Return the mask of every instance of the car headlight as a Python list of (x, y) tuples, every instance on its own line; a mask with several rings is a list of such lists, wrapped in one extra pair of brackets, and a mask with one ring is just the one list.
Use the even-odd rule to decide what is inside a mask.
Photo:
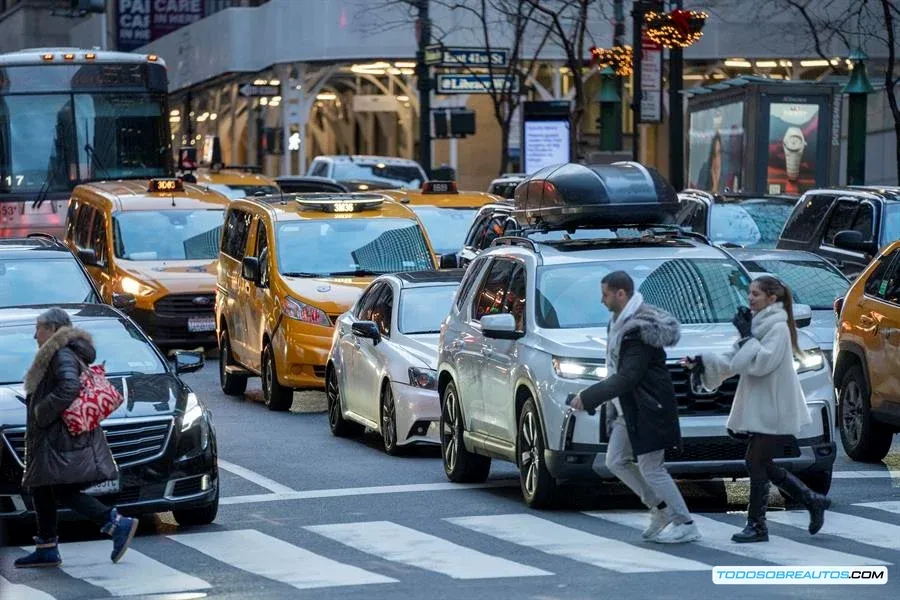
[(435, 370), (422, 368), (410, 367), (408, 370), (409, 382), (410, 386), (426, 389), (436, 389), (436, 377), (437, 373)]
[(825, 357), (823, 353), (820, 349), (811, 349), (813, 350), (801, 351), (800, 355), (794, 357), (793, 362), (794, 369), (798, 373), (820, 370), (825, 366)]
[(600, 380), (606, 378), (608, 374), (608, 369), (604, 361), (592, 361), (557, 357), (553, 357), (552, 361), (554, 370), (558, 377), (569, 379), (595, 379)]
[(199, 402), (199, 400), (195, 393), (192, 392), (188, 394), (184, 413), (181, 419), (182, 426), (180, 431), (184, 432), (193, 427), (203, 415), (203, 409)]
[(288, 296), (282, 300), (281, 307), (284, 315), (289, 318), (320, 326), (331, 327), (332, 323), (326, 313), (320, 309), (309, 305)]
[(135, 296), (146, 296), (151, 294), (155, 291), (153, 288), (129, 276), (125, 276), (120, 281), (121, 290), (125, 293)]

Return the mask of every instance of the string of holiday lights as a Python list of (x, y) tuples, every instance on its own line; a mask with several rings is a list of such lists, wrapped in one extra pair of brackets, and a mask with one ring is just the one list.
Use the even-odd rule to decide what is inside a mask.
[(667, 48), (686, 48), (697, 42), (703, 36), (702, 29), (708, 17), (708, 13), (697, 11), (677, 9), (669, 13), (663, 13), (652, 11), (645, 14), (646, 35), (653, 41)]
[(590, 47), (593, 62), (602, 68), (608, 66), (619, 76), (626, 77), (631, 75), (633, 71), (633, 51), (631, 46), (614, 46), (610, 48), (604, 48)]

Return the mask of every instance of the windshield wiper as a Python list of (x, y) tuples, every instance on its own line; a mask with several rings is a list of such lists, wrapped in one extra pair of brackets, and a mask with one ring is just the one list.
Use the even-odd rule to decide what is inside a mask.
[(310, 278), (322, 277), (326, 277), (330, 275), (329, 273), (322, 273), (300, 272), (283, 272), (282, 275), (287, 277)]
[(90, 143), (86, 143), (84, 147), (85, 152), (89, 155), (92, 164), (100, 169), (105, 175), (106, 180), (112, 178), (109, 172), (99, 159), (94, 148)]
[(38, 193), (32, 203), (32, 209), (39, 209), (46, 197), (49, 190), (50, 185), (50, 181), (49, 177), (42, 185)]
[(118, 377), (133, 376), (148, 375), (148, 373), (137, 371), (118, 371), (120, 372), (106, 373), (106, 377)]
[(329, 273), (328, 276), (365, 276), (380, 275), (384, 273), (376, 271), (364, 269), (357, 269), (355, 270), (341, 271)]

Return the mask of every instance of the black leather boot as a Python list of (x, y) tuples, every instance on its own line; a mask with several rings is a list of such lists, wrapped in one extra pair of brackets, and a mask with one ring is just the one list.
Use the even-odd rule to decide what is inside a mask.
[(776, 482), (777, 487), (805, 506), (810, 515), (810, 520), (808, 528), (809, 533), (814, 535), (821, 529), (824, 523), (824, 513), (831, 505), (831, 500), (824, 495), (816, 493), (810, 489), (792, 473), (784, 471), (784, 479), (780, 482)]
[(748, 519), (745, 528), (732, 536), (732, 541), (740, 543), (768, 542), (768, 532), (765, 514), (768, 502), (769, 486), (769, 481), (755, 482), (751, 480), (748, 508)]

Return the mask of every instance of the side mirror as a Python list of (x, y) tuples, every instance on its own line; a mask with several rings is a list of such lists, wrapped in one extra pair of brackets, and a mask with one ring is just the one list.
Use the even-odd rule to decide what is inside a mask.
[(810, 305), (804, 304), (793, 304), (793, 315), (795, 323), (798, 328), (806, 327), (810, 325), (812, 321), (812, 310)]
[(175, 365), (176, 374), (189, 373), (197, 371), (203, 367), (205, 363), (204, 355), (200, 352), (192, 351), (174, 351)]
[(377, 324), (372, 321), (356, 321), (351, 326), (351, 331), (359, 337), (364, 338), (371, 339), (376, 346), (381, 340), (381, 335)]
[(516, 324), (514, 316), (509, 313), (501, 313), (499, 314), (485, 315), (480, 319), (483, 335), (487, 338), (510, 340), (518, 339), (525, 334), (516, 330)]
[(86, 266), (100, 266), (97, 258), (96, 253), (93, 249), (79, 249), (77, 253), (78, 259)]
[(878, 244), (872, 241), (865, 241), (861, 232), (854, 230), (843, 230), (836, 234), (834, 240), (834, 246), (846, 250), (862, 252), (873, 256), (878, 253)]
[(112, 302), (111, 303), (113, 307), (123, 310), (129, 309), (135, 305), (136, 301), (135, 297), (131, 294), (119, 293), (113, 293), (111, 298)]
[(459, 256), (455, 253), (448, 253), (440, 256), (440, 269), (454, 269), (459, 268)]
[(258, 285), (260, 273), (258, 257), (244, 257), (242, 260), (242, 278)]

